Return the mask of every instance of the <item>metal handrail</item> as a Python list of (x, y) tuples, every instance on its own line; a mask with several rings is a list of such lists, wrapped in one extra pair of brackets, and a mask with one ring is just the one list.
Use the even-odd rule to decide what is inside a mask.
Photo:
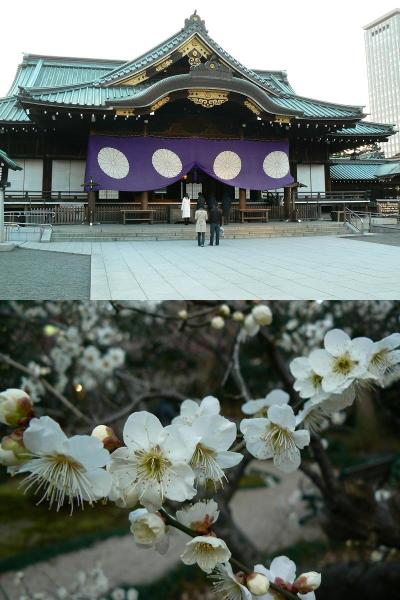
[(360, 217), (358, 213), (352, 210), (347, 207), (344, 207), (344, 219), (345, 223), (348, 223), (360, 232), (361, 235), (365, 234), (364, 233), (364, 218)]

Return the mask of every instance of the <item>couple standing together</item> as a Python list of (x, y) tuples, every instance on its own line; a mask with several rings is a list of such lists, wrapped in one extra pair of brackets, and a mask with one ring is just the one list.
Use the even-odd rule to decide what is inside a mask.
[[(222, 226), (222, 213), (216, 200), (210, 198), (207, 203), (208, 212), (205, 207), (206, 201), (203, 194), (199, 194), (197, 208), (194, 216), (196, 224), (197, 241), (199, 247), (204, 247), (205, 243), (205, 236), (207, 229), (207, 219), (210, 225), (210, 240), (209, 245), (213, 246), (215, 241), (215, 245), (219, 246), (220, 235), (223, 231)], [(182, 216), (188, 225), (190, 214), (190, 200), (188, 196), (184, 196), (182, 203)], [(229, 217), (231, 200), (228, 197), (223, 199), (224, 218), (224, 222), (229, 223)]]

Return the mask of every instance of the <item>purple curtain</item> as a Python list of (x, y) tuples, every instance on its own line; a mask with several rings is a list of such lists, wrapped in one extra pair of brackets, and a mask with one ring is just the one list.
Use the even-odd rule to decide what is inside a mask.
[(154, 190), (165, 187), (179, 180), (195, 166), (221, 182), (246, 189), (261, 190), (274, 189), (286, 186), (294, 182), (289, 169), (289, 145), (287, 140), (267, 141), (188, 139), (179, 139), (148, 137), (127, 137), (92, 135), (89, 140), (86, 174), (86, 181), (93, 179), (100, 189), (127, 191), (139, 191)]

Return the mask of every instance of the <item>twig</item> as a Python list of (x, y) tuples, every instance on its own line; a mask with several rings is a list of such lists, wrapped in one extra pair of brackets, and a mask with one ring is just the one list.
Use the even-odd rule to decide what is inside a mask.
[(243, 398), (247, 401), (251, 400), (251, 395), (244, 379), (241, 371), (240, 360), (240, 348), (241, 342), (240, 331), (236, 337), (232, 355), (231, 364), (232, 364), (231, 371), (232, 376)]
[[(158, 511), (162, 514), (165, 520), (166, 524), (172, 526), (193, 538), (198, 537), (199, 533), (185, 526), (171, 516), (162, 508)], [(298, 596), (282, 588), (278, 585), (270, 581), (270, 588), (280, 594), (288, 600), (298, 600)], [(229, 560), (230, 563), (245, 573), (249, 574), (254, 571), (248, 567), (243, 563), (237, 559), (232, 556)]]
[(44, 388), (51, 394), (55, 397), (67, 408), (78, 417), (88, 424), (92, 425), (92, 420), (84, 415), (81, 411), (77, 408), (62, 394), (55, 388), (44, 378), (34, 373), (28, 368), (4, 354), (0, 353), (0, 360), (26, 374), (40, 381)]

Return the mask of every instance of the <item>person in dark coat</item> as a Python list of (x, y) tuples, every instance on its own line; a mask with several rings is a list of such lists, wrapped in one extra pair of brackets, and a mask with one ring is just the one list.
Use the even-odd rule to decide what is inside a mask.
[(198, 195), (197, 204), (197, 205), (196, 209), (198, 210), (205, 207), (206, 201), (204, 194), (200, 192)]
[(212, 246), (214, 245), (214, 235), (215, 237), (215, 245), (219, 245), (220, 232), (220, 228), (222, 223), (222, 215), (221, 211), (216, 203), (215, 203), (211, 209), (208, 212), (210, 227), (210, 241), (209, 245)]
[(214, 207), (218, 205), (216, 198), (214, 195), (209, 195), (206, 201), (208, 211), (212, 210)]
[(229, 224), (230, 220), (230, 214), (232, 201), (232, 197), (229, 192), (228, 190), (225, 190), (223, 194), (222, 201), (222, 206), (224, 221), (224, 225)]

